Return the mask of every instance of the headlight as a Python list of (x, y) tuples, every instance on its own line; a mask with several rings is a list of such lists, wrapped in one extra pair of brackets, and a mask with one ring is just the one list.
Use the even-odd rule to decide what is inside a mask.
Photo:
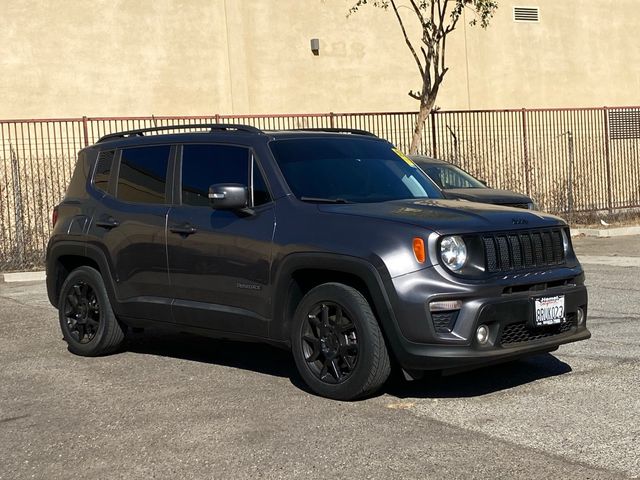
[(467, 248), (463, 240), (460, 236), (449, 236), (443, 238), (440, 244), (440, 251), (441, 259), (448, 268), (453, 271), (458, 271), (464, 266), (467, 260)]

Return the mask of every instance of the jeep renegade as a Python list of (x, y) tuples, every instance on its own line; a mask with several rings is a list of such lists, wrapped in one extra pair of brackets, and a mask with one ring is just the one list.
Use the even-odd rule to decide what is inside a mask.
[(458, 371), (557, 349), (559, 345), (591, 337), (586, 325), (587, 299), (583, 271), (573, 251), (568, 225), (558, 217), (533, 211), (442, 198), (437, 188), (413, 162), (388, 142), (360, 130), (322, 130), (263, 131), (244, 125), (192, 125), (134, 130), (108, 135), (81, 151), (65, 198), (54, 210), (54, 229), (47, 248), (47, 285), (49, 300), (59, 311), (60, 326), (70, 352), (86, 356), (105, 355), (123, 347), (126, 329), (163, 325), (182, 331), (230, 339), (268, 342), (291, 350), (299, 373), (314, 393), (346, 401), (372, 394), (386, 382), (394, 361), (408, 377), (418, 378), (425, 370)]

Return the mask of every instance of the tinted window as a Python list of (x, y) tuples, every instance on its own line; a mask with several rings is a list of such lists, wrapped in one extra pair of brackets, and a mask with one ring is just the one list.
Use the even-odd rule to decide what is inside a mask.
[(400, 199), (415, 198), (442, 198), (436, 187), (413, 162), (385, 141), (349, 137), (343, 138), (305, 138), (277, 140), (270, 143), (270, 147), (291, 189), (296, 196), (324, 199), (338, 199), (351, 202), (377, 202)]
[(108, 191), (108, 184), (113, 164), (114, 154), (114, 150), (109, 151), (104, 151), (99, 154), (94, 175), (94, 186), (99, 190), (106, 192)]
[(264, 177), (254, 158), (253, 163), (252, 171), (253, 175), (253, 205), (258, 206), (267, 203), (271, 201), (271, 197), (268, 190)]
[(117, 198), (123, 201), (141, 203), (165, 203), (167, 169), (170, 150), (169, 145), (124, 149), (122, 151), (117, 189)]
[(249, 150), (242, 147), (219, 145), (185, 145), (183, 149), (182, 170), (182, 204), (198, 206), (209, 206), (208, 192), (211, 185), (222, 183), (239, 183), (248, 186), (249, 172)]
[(442, 188), (446, 189), (453, 188), (485, 188), (485, 185), (464, 171), (455, 166), (443, 165), (430, 165), (426, 167), (427, 174)]

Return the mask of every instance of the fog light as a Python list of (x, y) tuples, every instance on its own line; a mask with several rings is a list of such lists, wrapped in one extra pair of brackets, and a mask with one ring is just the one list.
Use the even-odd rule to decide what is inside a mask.
[(485, 325), (480, 325), (477, 329), (476, 334), (476, 338), (479, 344), (483, 345), (487, 343), (489, 336), (489, 328)]
[(584, 311), (582, 308), (578, 308), (577, 311), (577, 325), (579, 325), (579, 326), (583, 324), (585, 319)]

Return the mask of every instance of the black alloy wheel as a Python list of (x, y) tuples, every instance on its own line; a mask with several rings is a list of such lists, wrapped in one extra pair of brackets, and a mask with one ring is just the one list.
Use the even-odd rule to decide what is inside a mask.
[(98, 270), (88, 266), (81, 266), (70, 272), (61, 287), (58, 302), (59, 320), (62, 333), (70, 351), (75, 354), (85, 356), (96, 356), (109, 354), (120, 348), (124, 344), (126, 327), (117, 319), (111, 306), (103, 278)]
[(313, 392), (326, 397), (339, 400), (352, 400), (365, 397), (374, 393), (385, 383), (390, 373), (390, 359), (380, 327), (367, 299), (359, 290), (344, 284), (331, 282), (316, 286), (306, 293), (299, 303), (292, 319), (291, 338), (292, 352), (298, 371), (305, 382)]
[(72, 286), (64, 302), (64, 314), (66, 318), (68, 332), (79, 344), (85, 344), (94, 339), (98, 331), (100, 320), (100, 307), (96, 293), (91, 286), (84, 282), (79, 281)]
[(335, 384), (347, 380), (353, 372), (358, 360), (358, 334), (354, 323), (350, 320), (341, 306), (331, 302), (322, 302), (313, 306), (307, 316), (307, 321), (302, 330), (302, 342), (305, 359), (310, 369), (321, 381)]

